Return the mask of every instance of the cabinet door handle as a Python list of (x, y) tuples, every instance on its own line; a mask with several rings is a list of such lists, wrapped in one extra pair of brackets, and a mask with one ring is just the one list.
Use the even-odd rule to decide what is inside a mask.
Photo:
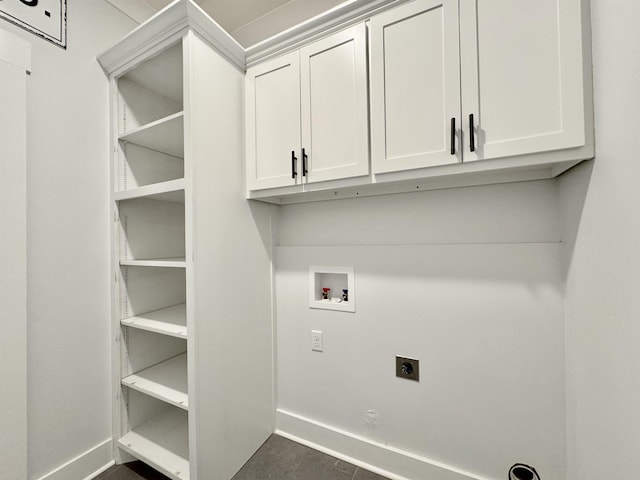
[(297, 159), (295, 155), (295, 151), (292, 151), (291, 154), (291, 162), (292, 168), (291, 166), (292, 172), (292, 179), (296, 179), (297, 175)]
[(302, 148), (302, 172), (303, 178), (305, 175), (306, 177), (308, 172), (307, 167), (307, 161), (308, 157), (306, 153), (305, 152), (305, 148)]
[(473, 113), (469, 115), (470, 143), (470, 151), (473, 152), (475, 151), (475, 136), (474, 129), (475, 131), (474, 124), (474, 115)]
[(451, 138), (450, 153), (451, 155), (455, 155), (455, 129), (456, 131), (455, 124), (455, 117), (451, 118)]

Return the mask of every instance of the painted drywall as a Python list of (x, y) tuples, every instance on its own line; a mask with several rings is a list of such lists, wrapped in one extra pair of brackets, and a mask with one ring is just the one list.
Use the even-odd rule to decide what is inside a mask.
[[(462, 478), (504, 479), (510, 466), (519, 461), (534, 465), (546, 480), (560, 480), (565, 478), (565, 409), (563, 284), (557, 183), (550, 180), (282, 206), (276, 260), (277, 360), (277, 427), (285, 433), (346, 455), (345, 444), (319, 432), (318, 426), (339, 436), (359, 439), (401, 453), (395, 465), (379, 456), (356, 457), (367, 449), (353, 449), (352, 457), (403, 478)], [(355, 267), (356, 312), (352, 314), (308, 308), (308, 269), (310, 265)], [(420, 359), (420, 383), (396, 378), (394, 359), (397, 354)], [(311, 352), (311, 329), (324, 333), (324, 353)], [(424, 466), (411, 470), (415, 457), (420, 457)]]
[[(95, 57), (133, 28), (135, 24), (103, 0), (68, 0), (68, 49), (63, 50), (6, 22), (1, 27), (28, 41), (32, 47), (32, 70), (27, 101), (27, 157), (28, 401), (28, 479), (39, 478), (108, 440), (111, 436), (109, 277), (109, 145), (108, 82)], [(98, 465), (87, 464), (73, 475), (81, 479), (105, 463), (103, 456), (96, 459)]]
[[(0, 428), (0, 462), (3, 477), (9, 480), (19, 480), (27, 477), (27, 384), (26, 380), (27, 362), (27, 288), (26, 207), (27, 203), (26, 184), (26, 171), (27, 123), (26, 118), (27, 72), (30, 68), (30, 44), (0, 28), (0, 173), (0, 223), (1, 227), (0, 240), (0, 323), (2, 328), (0, 339)], [(4, 433), (12, 431), (12, 436)]]
[(637, 152), (637, 108), (640, 103), (640, 32), (636, 24), (640, 15), (640, 4), (633, 0), (591, 0), (593, 50), (596, 148), (596, 160), (572, 169), (560, 179), (567, 275), (566, 294), (568, 461), (570, 480), (598, 480), (611, 478), (630, 480), (637, 478), (637, 456), (640, 446), (640, 347), (640, 302), (638, 292), (640, 284), (640, 224), (637, 219), (640, 202), (640, 163)]

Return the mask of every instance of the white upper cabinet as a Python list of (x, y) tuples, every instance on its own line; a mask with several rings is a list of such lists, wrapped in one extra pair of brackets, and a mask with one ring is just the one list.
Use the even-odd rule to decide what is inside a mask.
[[(381, 0), (379, 7), (358, 15), (356, 25), (333, 34), (322, 33), (323, 28), (339, 29), (339, 22), (295, 32), (282, 43), (265, 45), (262, 52), (255, 52), (252, 60), (268, 59), (247, 71), (247, 197), (282, 204), (441, 188), (553, 178), (580, 162), (594, 156), (589, 0)], [(279, 58), (273, 53), (295, 48)]]
[(417, 0), (371, 18), (371, 100), (372, 166), (374, 174), (431, 167), (449, 163), (510, 158), (513, 167), (556, 162), (589, 158), (593, 147), (579, 149), (587, 145), (585, 102), (587, 86), (584, 62), (581, 1), (577, 0), (459, 0)]
[(367, 72), (366, 67), (366, 31), (364, 23), (332, 35), (295, 51), (248, 69), (246, 78), (247, 186), (250, 191), (352, 177), (368, 174)]
[(460, 88), (458, 20), (458, 0), (418, 0), (373, 17), (370, 22), (371, 52), (371, 118), (372, 162), (373, 174), (461, 162), (456, 135), (460, 123)]
[(247, 181), (249, 190), (287, 186), (299, 183), (297, 159), (300, 153), (300, 104), (299, 55), (296, 51), (260, 65), (247, 71), (246, 80)]
[[(534, 2), (505, 0), (462, 0), (460, 15), (462, 104), (463, 127), (465, 134), (463, 157), (464, 162), (536, 153), (585, 146), (584, 83), (580, 0), (538, 0)], [(474, 151), (471, 151), (471, 134), (470, 115), (473, 115)]]
[(308, 183), (369, 174), (368, 157), (368, 122), (366, 55), (366, 31), (364, 23), (312, 44), (300, 50), (302, 115), (302, 146), (304, 150), (303, 175)]

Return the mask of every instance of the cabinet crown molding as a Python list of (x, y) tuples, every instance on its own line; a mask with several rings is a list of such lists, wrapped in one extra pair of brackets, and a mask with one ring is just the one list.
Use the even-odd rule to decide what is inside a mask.
[(147, 58), (156, 50), (161, 50), (167, 45), (179, 39), (186, 30), (192, 30), (205, 40), (219, 53), (243, 72), (245, 68), (245, 52), (242, 46), (192, 0), (176, 0), (128, 34), (115, 45), (98, 57), (99, 63), (108, 75), (118, 76)]
[(365, 2), (361, 0), (347, 0), (326, 12), (279, 33), (256, 44), (247, 47), (245, 51), (247, 68), (301, 47), (321, 38), (367, 20), (374, 15), (399, 6), (412, 0), (369, 0)]
[(247, 67), (279, 55), (362, 21), (366, 20), (373, 15), (398, 6), (411, 0), (375, 0), (364, 3), (360, 0), (348, 0), (337, 7), (288, 29), (254, 45), (244, 48), (223, 28), (192, 0), (176, 0), (136, 28), (110, 49), (98, 56), (98, 61), (107, 74), (117, 76), (149, 56), (159, 44), (166, 45), (178, 39), (187, 28), (195, 31), (222, 55), (244, 72)]

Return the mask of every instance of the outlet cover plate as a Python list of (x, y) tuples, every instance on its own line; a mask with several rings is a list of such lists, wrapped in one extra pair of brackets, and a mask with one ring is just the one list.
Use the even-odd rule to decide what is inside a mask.
[(396, 376), (398, 377), (407, 379), (415, 381), (419, 381), (419, 360), (406, 357), (396, 356)]
[(315, 330), (311, 330), (311, 345), (312, 351), (321, 352), (323, 351), (323, 336), (322, 331)]

